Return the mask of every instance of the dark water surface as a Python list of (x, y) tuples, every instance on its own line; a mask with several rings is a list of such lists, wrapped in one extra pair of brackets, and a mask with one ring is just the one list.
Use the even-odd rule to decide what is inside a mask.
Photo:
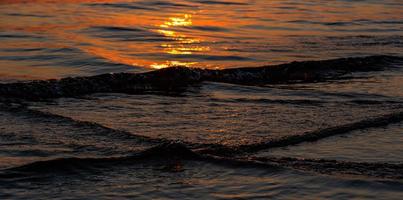
[[(0, 128), (0, 199), (364, 199), (403, 199), (403, 2), (399, 0), (374, 1), (370, 0), (353, 1), (345, 0), (328, 1), (316, 0), (289, 1), (247, 0), (148, 0), (0, 0)], [(170, 68), (163, 69), (171, 66), (194, 67), (207, 69)], [(58, 81), (28, 81), (72, 77)], [(128, 74), (119, 72), (144, 73), (155, 69), (163, 70), (141, 74)], [(272, 65), (264, 68), (236, 68)]]

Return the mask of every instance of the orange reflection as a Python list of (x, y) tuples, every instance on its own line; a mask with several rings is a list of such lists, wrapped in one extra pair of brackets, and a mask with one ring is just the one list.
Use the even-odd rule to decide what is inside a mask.
[(159, 26), (162, 28), (167, 28), (175, 26), (191, 26), (193, 24), (191, 18), (192, 16), (188, 14), (186, 14), (182, 17), (170, 17), (168, 21), (164, 22), (165, 23)]
[[(175, 30), (172, 30), (172, 28), (193, 26), (192, 15), (188, 14), (184, 14), (184, 15), (176, 17), (171, 17), (166, 21), (157, 26), (160, 28), (156, 31), (159, 33), (170, 39), (175, 42), (165, 43), (159, 45), (164, 48), (164, 52), (168, 54), (179, 55), (190, 55), (196, 52), (205, 52), (210, 50), (211, 47), (199, 45), (202, 41), (201, 39), (188, 37), (187, 35), (179, 33)], [(169, 61), (164, 62), (166, 63), (154, 64), (150, 66), (153, 68), (158, 69), (173, 66), (190, 66), (195, 64), (198, 62), (191, 62)]]
[(34, 80), (47, 79), (60, 78), (60, 74), (73, 75), (83, 73), (79, 69), (75, 68), (63, 67), (50, 67), (40, 66), (32, 67), (23, 63), (18, 63), (21, 65), (8, 61), (0, 61), (0, 78), (2, 82), (10, 80), (12, 82), (16, 80)]
[[(120, 4), (121, 0), (0, 0), (0, 31), (10, 32), (11, 35), (18, 33), (39, 36), (45, 39), (6, 39), (1, 41), (1, 48), (8, 49), (17, 48), (68, 48), (77, 49), (90, 54), (97, 58), (102, 58), (117, 63), (133, 66), (160, 68), (177, 65), (182, 66), (200, 66), (208, 68), (221, 67), (258, 66), (270, 63), (281, 63), (304, 59), (314, 59), (339, 56), (338, 54), (332, 55), (326, 51), (309, 53), (313, 51), (305, 46), (300, 45), (296, 38), (301, 35), (306, 36), (332, 36), (355, 35), (354, 30), (364, 28), (361, 24), (362, 19), (375, 22), (390, 21), (391, 25), (384, 25), (383, 28), (398, 29), (398, 25), (393, 22), (403, 17), (398, 6), (389, 6), (365, 2), (351, 4), (348, 8), (343, 1), (330, 4), (324, 4), (298, 3), (291, 7), (284, 1), (279, 0), (265, 1), (256, 1), (247, 5), (227, 5), (197, 4), (196, 10), (185, 7), (175, 10), (176, 14), (170, 13), (173, 9), (166, 13), (160, 10), (146, 9), (138, 9), (134, 10), (123, 6), (113, 7), (113, 2)], [(129, 29), (120, 32), (104, 31), (93, 33), (85, 32), (94, 27), (116, 27)], [(208, 54), (222, 58), (195, 62), (196, 56)], [(323, 23), (344, 22), (354, 21), (353, 25), (343, 26), (327, 26)], [(8, 61), (8, 65), (29, 65), (36, 61), (21, 61)], [(249, 61), (224, 58), (234, 56), (258, 59)], [(361, 32), (362, 35), (371, 35), (384, 34), (383, 32)], [(369, 48), (361, 49), (361, 54), (374, 53)], [(368, 30), (378, 29), (379, 24), (368, 25)], [(402, 49), (394, 47), (384, 51), (397, 52)], [(94, 6), (92, 2), (111, 2)], [(122, 1), (135, 5), (138, 1)], [(9, 52), (0, 52), (1, 55), (13, 55)], [(18, 5), (23, 3), (32, 3), (28, 6)], [(244, 0), (232, 0), (243, 4)], [(139, 33), (134, 30), (138, 29), (145, 31)], [(48, 72), (50, 77), (56, 72)], [(147, 7), (141, 4), (138, 8)], [(279, 50), (273, 53), (270, 49)], [(320, 45), (322, 41), (314, 41)], [(308, 25), (304, 22), (313, 22)], [(40, 66), (42, 63), (33, 63)]]
[(160, 69), (170, 67), (177, 66), (186, 67), (190, 67), (198, 63), (196, 62), (189, 62), (173, 61), (167, 61), (164, 63), (155, 63), (151, 65), (150, 66), (155, 69)]
[(85, 2), (90, 3), (95, 3), (110, 2), (117, 1), (115, 0), (0, 0), (0, 4), (19, 4), (36, 3), (42, 3), (40, 4), (47, 3), (81, 3)]

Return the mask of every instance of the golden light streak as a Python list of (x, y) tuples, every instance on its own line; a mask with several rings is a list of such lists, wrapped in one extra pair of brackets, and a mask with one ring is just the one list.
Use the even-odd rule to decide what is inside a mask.
[[(156, 31), (175, 42), (165, 43), (160, 45), (164, 50), (165, 53), (173, 55), (191, 55), (197, 52), (199, 53), (209, 51), (210, 47), (198, 45), (203, 41), (201, 39), (193, 38), (188, 37), (184, 34), (179, 33), (169, 28), (176, 27), (184, 27), (193, 26), (192, 15), (188, 14), (185, 14), (181, 17), (171, 17), (160, 25), (158, 27), (160, 28)], [(166, 63), (155, 63), (150, 66), (155, 69), (159, 69), (168, 67), (173, 66), (190, 66), (196, 63), (192, 62), (169, 61), (164, 62)]]
[(155, 69), (159, 69), (171, 67), (177, 66), (184, 67), (190, 67), (198, 63), (196, 62), (189, 62), (173, 61), (167, 61), (164, 63), (155, 63), (150, 66)]

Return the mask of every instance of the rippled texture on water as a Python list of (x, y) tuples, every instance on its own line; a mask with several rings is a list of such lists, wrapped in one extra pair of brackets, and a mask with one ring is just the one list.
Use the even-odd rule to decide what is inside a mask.
[[(151, 163), (134, 164), (129, 167), (122, 166), (114, 167), (112, 171), (104, 171), (100, 169), (89, 172), (83, 177), (79, 175), (72, 175), (60, 173), (41, 182), (43, 186), (30, 185), (30, 180), (20, 180), (16, 185), (22, 188), (29, 188), (29, 192), (16, 188), (4, 192), (4, 197), (10, 196), (23, 198), (27, 196), (38, 198), (45, 196), (61, 199), (71, 195), (88, 198), (133, 199), (148, 199), (152, 198), (173, 199), (183, 198), (196, 199), (264, 199), (268, 198), (283, 199), (297, 199), (304, 195), (308, 199), (349, 199), (353, 198), (362, 199), (375, 199), (379, 197), (400, 197), (402, 184), (397, 182), (375, 182), (363, 180), (342, 180), (329, 177), (316, 177), (308, 173), (301, 173), (273, 168), (270, 172), (257, 168), (246, 169), (235, 167), (229, 168), (218, 165), (199, 162), (186, 162), (181, 164), (185, 171), (177, 173), (168, 172), (161, 170), (161, 163)], [(54, 182), (58, 182), (58, 188), (52, 187)], [(364, 188), (371, 188), (375, 190), (369, 191)], [(0, 183), (8, 184), (0, 180)]]
[(192, 95), (181, 97), (142, 95), (129, 96), (125, 95), (107, 95), (91, 96), (89, 100), (83, 99), (62, 99), (55, 105), (40, 105), (42, 110), (70, 117), (77, 120), (97, 122), (116, 129), (126, 130), (134, 134), (166, 138), (174, 140), (178, 139), (195, 143), (218, 143), (228, 145), (248, 144), (302, 133), (349, 123), (401, 110), (401, 104), (394, 105), (378, 103), (374, 105), (359, 104), (361, 97), (345, 98), (346, 103), (341, 103), (343, 97), (336, 98), (338, 102), (324, 101), (320, 98), (314, 98), (318, 94), (324, 99), (328, 97), (320, 92), (292, 91), (291, 95), (289, 90), (279, 89), (244, 87), (239, 86), (234, 90), (232, 85), (211, 84), (206, 86), (197, 96)]
[[(0, 0), (0, 199), (250, 199), (403, 199), (403, 173), (403, 22), (403, 2), (396, 0), (375, 1), (371, 0), (300, 0), (90, 0)], [(65, 78), (60, 80), (29, 81), (49, 78)], [(172, 66), (178, 67), (142, 73)]]
[(367, 162), (379, 162), (398, 163), (402, 163), (403, 159), (401, 156), (401, 148), (403, 137), (401, 137), (402, 127), (402, 123), (397, 125), (392, 125), (389, 127), (364, 131), (358, 131), (347, 136), (341, 136), (336, 138), (326, 139), (316, 143), (310, 143), (302, 144), (298, 146), (278, 149), (272, 151), (259, 153), (262, 156), (280, 156), (289, 157), (312, 158), (330, 159)]
[(54, 78), (69, 76), (96, 74), (113, 72), (145, 70), (149, 68), (161, 68), (174, 65), (214, 68), (257, 66), (301, 60), (313, 60), (378, 54), (402, 55), (403, 7), (399, 0), (375, 1), (351, 1), (339, 0), (330, 2), (321, 0), (307, 1), (224, 0), (216, 1), (183, 0), (177, 1), (162, 0), (154, 1), (76, 0), (47, 1), (43, 0), (12, 1), (2, 0), (0, 4), (0, 57), (1, 75), (3, 80)]

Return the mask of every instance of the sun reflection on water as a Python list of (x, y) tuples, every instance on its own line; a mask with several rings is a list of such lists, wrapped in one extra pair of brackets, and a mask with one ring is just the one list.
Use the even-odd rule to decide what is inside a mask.
[[(172, 28), (188, 27), (193, 25), (192, 16), (191, 14), (185, 14), (175, 17), (169, 17), (168, 19), (158, 26), (157, 32), (161, 34), (165, 37), (170, 39), (170, 42), (164, 43), (160, 45), (164, 50), (165, 53), (173, 55), (191, 55), (195, 53), (199, 53), (209, 51), (211, 47), (201, 45), (202, 40), (197, 38), (193, 38), (186, 35), (178, 32), (178, 30)], [(152, 68), (159, 69), (172, 66), (189, 66), (197, 64), (197, 62), (179, 61), (169, 61), (169, 60), (159, 64), (155, 63), (151, 65)]]
[(150, 66), (155, 69), (159, 69), (171, 67), (176, 67), (174, 66), (179, 67), (177, 66), (182, 67), (190, 67), (198, 63), (196, 62), (189, 62), (173, 61), (167, 61), (164, 63), (155, 63)]
[(191, 20), (192, 15), (186, 14), (182, 17), (170, 17), (169, 20), (160, 25), (161, 28), (167, 28), (175, 26), (191, 26), (193, 24), (192, 19)]

